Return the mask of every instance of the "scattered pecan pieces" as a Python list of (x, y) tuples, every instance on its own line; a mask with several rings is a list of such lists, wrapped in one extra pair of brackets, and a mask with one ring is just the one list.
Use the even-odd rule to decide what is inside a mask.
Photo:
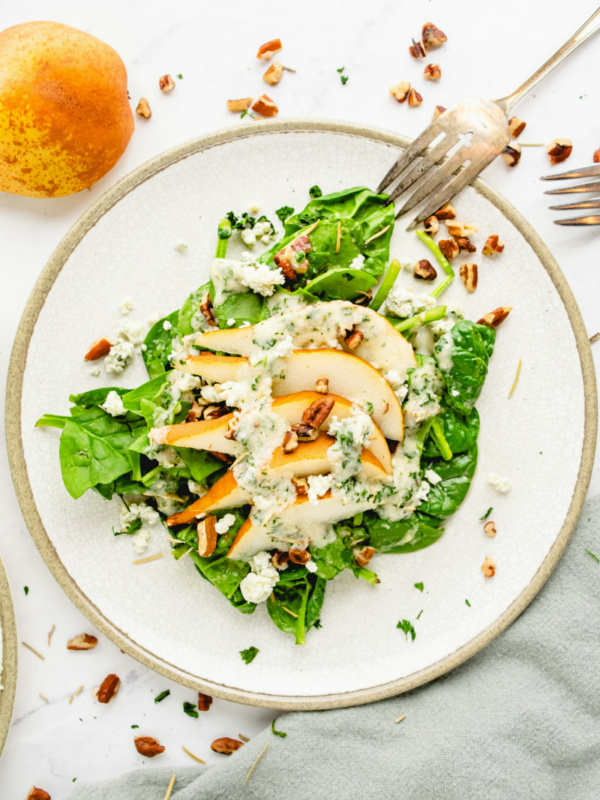
[(159, 741), (153, 737), (143, 736), (139, 736), (134, 738), (135, 747), (140, 755), (148, 758), (152, 758), (165, 751), (165, 746), (160, 745)]
[(106, 704), (112, 701), (117, 694), (119, 690), (121, 682), (119, 678), (116, 674), (109, 674), (104, 680), (98, 689), (96, 695), (99, 703)]
[(369, 546), (365, 546), (361, 548), (355, 548), (353, 552), (354, 554), (354, 559), (356, 563), (359, 567), (366, 567), (370, 562), (372, 558), (375, 553), (375, 548)]
[(326, 378), (321, 378), (316, 381), (316, 391), (322, 394), (328, 394), (329, 390), (329, 380)]
[(414, 87), (410, 89), (408, 97), (408, 105), (412, 107), (421, 106), (423, 99), (420, 93), (415, 90)]
[(147, 98), (142, 97), (139, 102), (136, 108), (136, 114), (146, 119), (151, 118), (152, 114)]
[(489, 327), (498, 327), (507, 317), (512, 309), (512, 306), (502, 306), (484, 315), (481, 319), (477, 321), (477, 324), (485, 325)]
[(496, 572), (496, 565), (494, 561), (488, 556), (485, 560), (481, 568), (482, 572), (485, 578), (490, 578), (494, 576)]
[(211, 745), (211, 749), (215, 752), (230, 755), (239, 749), (243, 746), (243, 742), (228, 737), (224, 737), (215, 740)]
[(276, 253), (273, 259), (275, 264), (281, 269), (287, 281), (292, 282), (296, 280), (297, 274), (303, 274), (307, 272), (309, 265), (306, 254), (312, 249), (308, 235), (303, 234)]
[(600, 149), (598, 149), (594, 152), (593, 157), (593, 162), (596, 163), (600, 163)]
[(297, 449), (298, 445), (298, 437), (296, 432), (292, 430), (288, 430), (285, 434), (283, 439), (282, 446), (282, 452), (287, 455), (293, 453)]
[(297, 496), (307, 496), (309, 487), (307, 478), (303, 477), (292, 477), (291, 481), (295, 488)]
[(451, 261), (454, 257), (458, 255), (459, 249), (457, 242), (452, 238), (448, 239), (439, 240), (438, 245), (443, 254), (448, 261)]
[(345, 341), (346, 345), (349, 349), (353, 350), (357, 348), (361, 343), (365, 335), (359, 330), (353, 330), (345, 336)]
[(212, 514), (199, 522), (197, 526), (198, 548), (198, 552), (201, 557), (209, 557), (214, 551), (216, 547), (218, 538), (216, 528), (217, 517)]
[(108, 339), (104, 338), (100, 338), (93, 343), (83, 358), (87, 361), (94, 361), (108, 355), (112, 345)]
[(509, 119), (508, 124), (509, 132), (512, 137), (516, 138), (522, 133), (526, 126), (526, 123), (515, 116), (514, 116)]
[(456, 241), (460, 251), (465, 251), (470, 253), (475, 252), (477, 248), (473, 245), (468, 237), (464, 236), (457, 236)]
[(202, 418), (204, 410), (202, 406), (195, 400), (194, 400), (191, 407), (188, 412), (186, 418), (186, 422), (192, 422), (200, 420)]
[(512, 142), (514, 143), (508, 145), (502, 150), (501, 154), (507, 166), (511, 167), (515, 167), (519, 163), (521, 156), (521, 146), (516, 142)]
[(571, 140), (564, 138), (556, 138), (549, 143), (546, 147), (547, 152), (550, 158), (550, 162), (553, 164), (557, 164), (566, 160), (571, 154), (573, 147)]
[(411, 86), (409, 81), (403, 81), (389, 88), (390, 94), (396, 99), (399, 104), (405, 102), (409, 94)]
[(491, 256), (502, 253), (504, 249), (504, 244), (500, 240), (498, 235), (490, 235), (487, 240), (482, 250), (482, 254), (486, 256)]
[(447, 108), (441, 105), (436, 105), (433, 114), (433, 120), (437, 119), (440, 116), (447, 110)]
[(438, 220), (456, 219), (456, 211), (453, 205), (448, 202), (437, 211), (434, 213)]
[(424, 70), (424, 76), (426, 80), (439, 80), (442, 74), (441, 72), (441, 68), (439, 64), (428, 64)]
[(453, 236), (460, 237), (467, 237), (471, 234), (478, 232), (478, 228), (471, 224), (470, 224), (456, 220), (454, 221), (446, 222), (448, 233)]
[(38, 788), (34, 786), (31, 790), (26, 799), (27, 800), (51, 800), (51, 796), (47, 792), (42, 789)]
[(494, 521), (488, 521), (484, 526), (484, 531), (489, 538), (493, 538), (496, 536), (497, 532)]
[(272, 64), (263, 75), (263, 80), (270, 85), (274, 85), (278, 84), (282, 77), (283, 73), (283, 66), (281, 62), (275, 60)]
[(210, 419), (216, 419), (226, 415), (230, 413), (227, 407), (218, 405), (211, 405), (213, 404), (205, 406), (203, 414), (203, 418), (207, 420)]
[(252, 104), (254, 98), (249, 97), (243, 98), (230, 100), (226, 100), (227, 108), (230, 112), (235, 113), (243, 112), (248, 110)]
[(478, 271), (476, 263), (465, 263), (460, 266), (460, 276), (468, 292), (473, 292), (477, 288), (478, 276)]
[(264, 117), (271, 117), (276, 116), (278, 112), (278, 108), (274, 101), (265, 94), (256, 99), (252, 105), (252, 110)]
[(435, 280), (437, 276), (437, 272), (429, 260), (423, 259), (414, 264), (413, 273), (414, 278), (429, 281)]
[(302, 423), (292, 424), (291, 431), (296, 434), (298, 441), (313, 441), (317, 439), (319, 433), (318, 429), (310, 425)]
[(207, 694), (199, 693), (198, 696), (198, 709), (201, 711), (208, 711), (213, 702), (213, 698)]
[(159, 80), (159, 87), (163, 93), (167, 93), (171, 91), (175, 88), (175, 82), (170, 74), (166, 74), (161, 76)]
[(412, 44), (409, 48), (409, 52), (411, 56), (415, 59), (426, 58), (426, 53), (422, 43), (421, 42), (417, 42), (412, 38)]
[(303, 565), (310, 561), (312, 557), (310, 553), (306, 550), (292, 547), (289, 552), (289, 559), (291, 562), (299, 565)]
[(325, 396), (316, 400), (305, 409), (301, 420), (302, 424), (318, 428), (323, 424), (333, 409), (335, 402), (334, 397)]
[(70, 650), (77, 651), (90, 650), (95, 648), (98, 642), (98, 637), (85, 633), (76, 636), (67, 642), (67, 649)]
[(289, 556), (287, 552), (275, 552), (271, 558), (271, 562), (274, 568), (280, 571), (287, 568), (287, 565), (289, 560)]
[(202, 314), (208, 323), (212, 327), (218, 327), (218, 325), (212, 304), (210, 300), (209, 292), (208, 291), (203, 294), (201, 299), (200, 310)]
[(432, 215), (425, 220), (423, 224), (424, 229), (426, 233), (432, 236), (438, 233), (439, 229), (439, 221), (436, 215)]
[(260, 46), (257, 53), (257, 58), (267, 60), (271, 58), (275, 53), (282, 49), (282, 43), (280, 39), (276, 38), (265, 43)]
[(424, 24), (422, 31), (422, 39), (423, 45), (426, 51), (437, 48), (447, 41), (447, 37), (444, 32), (439, 29), (431, 21)]

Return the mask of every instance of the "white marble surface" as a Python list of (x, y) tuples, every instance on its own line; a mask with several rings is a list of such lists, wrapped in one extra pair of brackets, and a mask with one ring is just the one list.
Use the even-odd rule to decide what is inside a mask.
[[(595, 9), (595, 0), (579, 0), (566, 24), (563, 5), (554, 0), (534, 0), (505, 15), (476, 0), (464, 0), (459, 6), (438, 0), (426, 3), (373, 0), (369, 3), (306, 0), (302, 5), (233, 0), (225, 5), (187, 0), (174, 4), (108, 1), (84, 4), (68, 0), (55, 0), (51, 8), (40, 0), (22, 0), (19, 6), (3, 7), (2, 26), (48, 17), (89, 31), (115, 46), (126, 62), (133, 106), (143, 93), (154, 110), (150, 122), (136, 118), (136, 130), (124, 159), (90, 192), (50, 202), (0, 194), (0, 236), (5, 289), (0, 297), (1, 365), (5, 375), (12, 341), (23, 306), (45, 261), (72, 223), (114, 181), (150, 157), (195, 135), (238, 122), (225, 111), (225, 98), (256, 95), (268, 88), (260, 79), (265, 66), (254, 58), (257, 45), (277, 35), (285, 42), (280, 60), (298, 70), (296, 75), (286, 74), (280, 85), (268, 91), (280, 105), (280, 116), (324, 116), (374, 124), (414, 136), (429, 121), (434, 104), (449, 105), (465, 93), (495, 96), (507, 93), (560, 42), (568, 32)], [(131, 725), (137, 724), (141, 733), (156, 736), (167, 746), (161, 764), (191, 764), (181, 744), (210, 762), (219, 759), (208, 747), (216, 736), (252, 735), (273, 717), (273, 713), (215, 701), (210, 712), (193, 721), (182, 713), (182, 701), (194, 699), (194, 692), (173, 685), (137, 664), (104, 638), (93, 653), (66, 652), (65, 640), (82, 631), (95, 632), (55, 584), (27, 533), (11, 485), (5, 453), (0, 460), (3, 512), (0, 527), (0, 548), (13, 588), (20, 637), (45, 653), (44, 663), (22, 647), (14, 721), (0, 765), (0, 798), (25, 798), (33, 783), (46, 789), (55, 800), (65, 797), (73, 781), (98, 780), (143, 765), (133, 746)], [(488, 169), (486, 176), (531, 222), (554, 252), (574, 291), (590, 334), (600, 329), (597, 229), (571, 229), (554, 226), (538, 177), (551, 171), (543, 148), (524, 148), (521, 164), (511, 172), (501, 161)], [(562, 135), (574, 140), (571, 166), (588, 164), (600, 141), (600, 130), (595, 127), (600, 90), (596, 81), (599, 39), (588, 43), (518, 107), (517, 114), (529, 123), (521, 141), (543, 142)], [(429, 18), (447, 32), (450, 41), (431, 60), (441, 62), (444, 75), (439, 84), (423, 82), (421, 65), (408, 57), (407, 42)], [(406, 78), (421, 88), (425, 101), (417, 110), (395, 104), (387, 92), (388, 86)], [(124, 682), (116, 702), (99, 708), (90, 693), (108, 672), (117, 672)], [(165, 71), (184, 76), (170, 96), (161, 95), (156, 81)], [(172, 695), (157, 706), (152, 697), (169, 687)], [(343, 66), (350, 79), (342, 87), (336, 68)], [(57, 625), (51, 648), (45, 642), (51, 625)], [(600, 492), (600, 473), (596, 470), (591, 491)], [(70, 695), (82, 685), (85, 690), (69, 704)], [(51, 701), (47, 706), (38, 696), (41, 692)], [(260, 173), (257, 169), (257, 198), (260, 194)]]

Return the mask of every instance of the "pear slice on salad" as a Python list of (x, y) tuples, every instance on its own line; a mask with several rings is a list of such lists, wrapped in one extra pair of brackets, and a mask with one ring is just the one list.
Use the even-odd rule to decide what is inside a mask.
[[(277, 397), (303, 391), (316, 385), (317, 380), (327, 377), (331, 393), (360, 404), (372, 417), (386, 438), (402, 442), (404, 425), (401, 405), (390, 385), (379, 371), (367, 361), (351, 353), (336, 349), (322, 348), (318, 349), (295, 350), (285, 358), (284, 377), (273, 378), (273, 395)], [(176, 363), (175, 367), (213, 382), (220, 382), (241, 380), (243, 365), (239, 356), (201, 355), (188, 357), (184, 363)]]
[(308, 532), (319, 530), (319, 526), (334, 523), (370, 509), (374, 505), (368, 501), (343, 503), (339, 497), (328, 492), (312, 505), (306, 496), (298, 497), (295, 502), (280, 513), (278, 520), (282, 523), (279, 530), (277, 525), (262, 526), (253, 524), (251, 518), (246, 519), (240, 528), (227, 554), (229, 558), (247, 560), (258, 552), (275, 548), (287, 550), (290, 545), (278, 537), (285, 537), (286, 525), (297, 526)]
[[(268, 478), (304, 477), (331, 472), (331, 464), (327, 451), (335, 443), (336, 439), (322, 432), (313, 442), (300, 442), (295, 451), (286, 455), (280, 447), (275, 450), (268, 465)], [(211, 488), (208, 492), (183, 511), (173, 515), (167, 519), (167, 525), (171, 526), (191, 523), (200, 514), (213, 513), (222, 509), (238, 507), (252, 501), (251, 493), (240, 488), (234, 476), (233, 470), (229, 469)], [(361, 454), (361, 475), (370, 480), (382, 480), (387, 477), (384, 469), (376, 457), (364, 447)]]
[(371, 362), (377, 369), (384, 371), (394, 370), (404, 377), (408, 369), (416, 366), (416, 359), (412, 346), (385, 317), (372, 309), (356, 305), (348, 301), (337, 300), (328, 302), (321, 302), (288, 311), (252, 326), (215, 330), (200, 334), (195, 341), (195, 345), (215, 351), (250, 356), (260, 348), (267, 349), (268, 343), (290, 336), (295, 348), (332, 347), (336, 342), (345, 347), (344, 339), (345, 333), (353, 329), (363, 333), (363, 341), (351, 352)]
[[(229, 427), (234, 419), (233, 413), (214, 419), (176, 424), (153, 429), (150, 433), (151, 440), (167, 445), (204, 450), (238, 456), (243, 452), (243, 446), (234, 439), (228, 437)], [(326, 395), (313, 391), (303, 391), (274, 398), (270, 410), (283, 418), (289, 426), (300, 422), (303, 412), (314, 402), (321, 399)], [(366, 446), (379, 461), (386, 473), (391, 474), (392, 470), (391, 455), (385, 437), (376, 424)], [(330, 423), (335, 416), (339, 421), (349, 416), (352, 412), (352, 402), (340, 396), (329, 394), (334, 400), (334, 405), (329, 415), (321, 427), (326, 433)]]

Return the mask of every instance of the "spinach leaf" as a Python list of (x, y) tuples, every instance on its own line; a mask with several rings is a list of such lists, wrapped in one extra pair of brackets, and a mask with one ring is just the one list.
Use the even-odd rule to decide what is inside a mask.
[(129, 389), (118, 387), (103, 387), (74, 395), (70, 395), (69, 400), (72, 404), (85, 408), (102, 405), (106, 400), (109, 393), (113, 391), (117, 393), (121, 398), (128, 393)]
[(369, 532), (371, 546), (381, 553), (405, 553), (414, 552), (427, 547), (436, 542), (442, 536), (444, 529), (433, 526), (437, 523), (429, 518), (423, 516), (417, 512), (409, 519), (390, 522), (378, 517), (374, 514), (369, 516), (364, 522)]
[(341, 572), (346, 569), (352, 569), (355, 565), (353, 558), (352, 552), (346, 545), (343, 539), (338, 536), (334, 541), (321, 548), (310, 547), (310, 551), (317, 568), (316, 576), (325, 580), (331, 580)]
[(155, 377), (136, 388), (129, 391), (125, 390), (122, 399), (124, 407), (130, 411), (143, 416), (141, 404), (142, 400), (151, 401), (156, 405), (167, 380), (167, 376), (163, 371)]
[(442, 372), (447, 388), (446, 403), (465, 414), (471, 411), (482, 390), (487, 373), (489, 359), (493, 351), (496, 330), (467, 320), (462, 320), (439, 339), (434, 348), (434, 355)]
[[(479, 414), (475, 408), (463, 415), (451, 408), (447, 408), (442, 414), (438, 415), (436, 419), (442, 428), (442, 432), (453, 454), (470, 450), (477, 441), (480, 425)], [(440, 451), (434, 439), (430, 437), (426, 440), (423, 453), (427, 457), (440, 457)]]
[(273, 622), (280, 630), (293, 634), (295, 638), (296, 644), (305, 644), (305, 636), (307, 628), (306, 621), (308, 599), (312, 587), (308, 577), (303, 577), (296, 581), (280, 582), (274, 586), (272, 594), (267, 601), (267, 610)]
[(432, 460), (426, 461), (422, 465), (424, 470), (433, 469), (442, 479), (438, 484), (432, 485), (427, 498), (419, 507), (419, 511), (440, 519), (444, 519), (454, 513), (463, 501), (467, 493), (476, 468), (478, 451), (475, 444), (471, 449), (464, 453), (456, 455), (449, 461)]
[(307, 284), (305, 290), (321, 299), (330, 300), (340, 299), (352, 300), (362, 293), (366, 293), (376, 284), (377, 280), (374, 276), (361, 270), (342, 267), (337, 269), (332, 269), (319, 275)]
[(190, 555), (199, 571), (220, 591), (229, 599), (233, 597), (243, 579), (249, 572), (250, 568), (247, 563), (228, 558), (227, 556), (210, 557), (206, 558), (199, 556), (196, 552), (192, 551)]
[(200, 312), (199, 310), (203, 295), (210, 290), (210, 284), (206, 283), (190, 294), (183, 304), (178, 314), (177, 331), (180, 339), (197, 331), (197, 329), (194, 325), (194, 319)]
[(306, 626), (307, 630), (314, 626), (320, 620), (320, 615), (324, 600), (326, 587), (326, 580), (318, 576), (308, 599), (306, 613)]
[(286, 219), (293, 214), (294, 210), (291, 206), (282, 206), (281, 208), (277, 209), (275, 213), (282, 223), (285, 223)]
[(197, 450), (192, 448), (176, 447), (176, 451), (184, 462), (191, 477), (194, 481), (200, 484), (205, 484), (207, 477), (218, 470), (222, 469), (224, 465), (223, 462), (211, 455), (207, 451)]
[[(262, 312), (265, 302), (263, 297), (252, 292), (234, 293), (228, 296), (221, 306), (215, 306), (215, 310), (220, 328), (228, 328), (233, 326), (237, 327), (244, 322), (249, 322), (253, 325), (259, 322), (262, 318)], [(233, 325), (228, 324), (230, 320), (234, 320)]]
[(177, 337), (177, 331), (179, 311), (175, 311), (154, 324), (148, 333), (144, 341), (145, 348), (141, 351), (149, 376), (153, 378), (165, 372), (169, 367), (169, 356), (174, 348), (174, 341)]

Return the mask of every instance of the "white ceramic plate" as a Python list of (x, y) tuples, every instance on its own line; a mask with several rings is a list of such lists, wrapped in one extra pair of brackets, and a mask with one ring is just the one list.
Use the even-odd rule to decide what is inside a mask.
[(14, 609), (8, 580), (1, 558), (0, 560), (0, 687), (0, 749), (1, 754), (8, 734), (12, 718), (16, 688), (17, 676), (17, 633)]
[[(402, 692), (441, 674), (479, 650), (518, 615), (537, 592), (562, 553), (580, 511), (590, 475), (596, 431), (595, 387), (588, 342), (576, 305), (557, 265), (530, 227), (508, 204), (483, 185), (468, 189), (456, 201), (459, 217), (480, 227), (475, 238), (480, 275), (478, 291), (469, 296), (458, 278), (444, 299), (459, 304), (473, 320), (499, 305), (513, 305), (513, 312), (499, 330), (489, 376), (478, 406), (482, 418), (479, 465), (469, 495), (438, 544), (412, 555), (376, 557), (374, 567), (382, 579), (377, 588), (344, 575), (328, 585), (321, 630), (312, 631), (304, 648), (274, 627), (261, 607), (251, 616), (241, 615), (195, 572), (191, 561), (166, 558), (143, 566), (132, 566), (135, 555), (128, 537), (113, 538), (111, 528), (118, 520), (118, 501), (109, 504), (91, 492), (75, 503), (63, 488), (58, 463), (58, 431), (33, 427), (41, 412), (66, 413), (69, 394), (115, 381), (93, 377), (81, 358), (90, 342), (113, 331), (120, 321), (119, 304), (124, 297), (134, 298), (133, 320), (178, 309), (188, 292), (205, 281), (215, 246), (217, 221), (230, 208), (239, 213), (255, 203), (270, 217), (283, 204), (302, 209), (315, 182), (326, 192), (361, 184), (375, 187), (405, 142), (392, 134), (340, 124), (298, 121), (254, 124), (202, 138), (152, 161), (116, 185), (74, 226), (47, 266), (25, 312), (13, 354), (9, 390), (9, 443), (16, 486), (28, 525), (47, 562), (65, 590), (98, 627), (138, 659), (182, 683), (241, 702), (280, 707), (321, 708), (355, 704)], [(408, 261), (426, 257), (424, 246), (397, 226), (391, 254)], [(506, 245), (503, 255), (489, 260), (480, 255), (481, 246), (489, 234), (499, 234)], [(500, 496), (486, 482), (491, 471), (508, 477), (514, 488)], [(492, 505), (498, 534), (494, 541), (485, 536), (479, 517)], [(117, 382), (131, 388), (146, 378), (141, 360)], [(414, 622), (418, 637), (411, 643), (395, 625), (402, 617)], [(479, 568), (488, 554), (497, 562), (497, 576), (486, 581)], [(251, 665), (245, 665), (237, 652), (252, 645), (261, 651)], [(514, 397), (507, 399), (520, 361), (523, 367)], [(148, 552), (169, 551), (166, 542), (154, 541)], [(185, 255), (174, 249), (182, 241), (190, 247)], [(423, 594), (413, 587), (420, 580), (426, 585)], [(401, 280), (414, 285), (406, 272)]]

